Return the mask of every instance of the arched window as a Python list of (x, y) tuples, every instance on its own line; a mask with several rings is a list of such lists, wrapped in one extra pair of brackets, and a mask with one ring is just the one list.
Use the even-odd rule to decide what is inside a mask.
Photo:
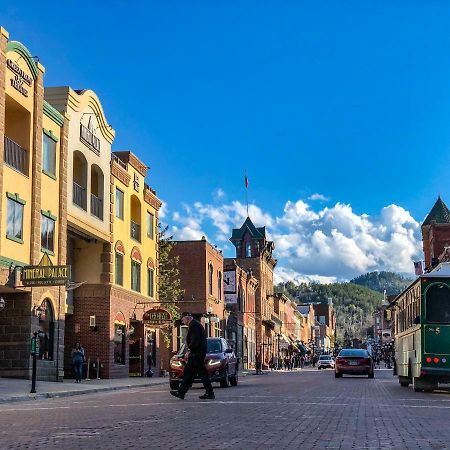
[(241, 311), (244, 312), (246, 311), (246, 299), (245, 292), (242, 288), (241, 294), (242, 292), (241, 308), (242, 308)]
[(84, 155), (79, 151), (75, 151), (73, 154), (73, 187), (72, 185), (73, 193), (73, 203), (83, 209), (87, 211), (87, 186), (88, 168), (87, 161)]
[(91, 168), (91, 183), (90, 208), (91, 214), (103, 221), (103, 210), (104, 204), (103, 200), (104, 196), (104, 178), (103, 173), (101, 169), (97, 164), (93, 164)]
[(213, 293), (213, 267), (211, 263), (209, 265), (209, 279), (208, 277), (209, 285), (209, 294), (212, 295)]
[(252, 246), (250, 242), (246, 243), (246, 257), (252, 257)]
[(131, 195), (130, 212), (131, 234), (131, 238), (141, 243), (141, 203), (139, 199), (136, 195)]
[(222, 299), (222, 274), (219, 270), (218, 275), (218, 300), (221, 301)]
[(54, 315), (52, 306), (49, 300), (45, 299), (42, 303), (38, 310), (39, 324), (39, 358), (46, 360), (53, 360), (54, 352)]

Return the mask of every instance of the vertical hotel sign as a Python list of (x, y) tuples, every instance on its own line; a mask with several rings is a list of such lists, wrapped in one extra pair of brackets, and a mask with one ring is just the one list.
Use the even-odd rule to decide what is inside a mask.
[(224, 297), (225, 304), (237, 304), (236, 283), (236, 270), (229, 270), (224, 272), (224, 289), (225, 299)]
[(19, 92), (26, 97), (28, 97), (28, 89), (24, 85), (24, 84), (30, 87), (32, 86), (33, 79), (22, 69), (20, 67), (16, 62), (10, 59), (7, 59), (7, 65), (10, 70), (14, 73), (14, 78), (10, 79), (11, 86)]
[(21, 273), (21, 278), (23, 286), (29, 287), (42, 286), (52, 286), (65, 285), (70, 280), (71, 270), (71, 266), (69, 265), (54, 266), (47, 254), (44, 254), (40, 262), (37, 266), (23, 266)]

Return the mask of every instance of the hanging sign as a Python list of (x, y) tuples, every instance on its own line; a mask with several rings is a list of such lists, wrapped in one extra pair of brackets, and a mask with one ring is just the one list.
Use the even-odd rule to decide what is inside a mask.
[(149, 310), (144, 313), (143, 318), (143, 324), (153, 326), (158, 326), (165, 325), (170, 323), (172, 319), (171, 315), (166, 309), (160, 308), (154, 308)]
[(40, 262), (37, 266), (24, 266), (21, 271), (21, 278), (23, 286), (31, 287), (38, 286), (52, 286), (65, 285), (70, 280), (71, 272), (71, 265), (57, 266), (53, 265), (48, 255), (44, 254)]
[(236, 271), (234, 270), (226, 270), (228, 271), (224, 271), (224, 279), (223, 277), (224, 283), (224, 292), (227, 293), (236, 293)]

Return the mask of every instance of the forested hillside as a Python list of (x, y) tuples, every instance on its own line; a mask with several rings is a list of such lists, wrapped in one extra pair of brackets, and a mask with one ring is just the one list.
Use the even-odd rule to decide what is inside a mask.
[(396, 273), (392, 272), (381, 271), (379, 272), (372, 272), (361, 275), (351, 280), (350, 283), (365, 286), (371, 289), (382, 293), (385, 289), (387, 295), (397, 295), (412, 282), (412, 279), (408, 279)]

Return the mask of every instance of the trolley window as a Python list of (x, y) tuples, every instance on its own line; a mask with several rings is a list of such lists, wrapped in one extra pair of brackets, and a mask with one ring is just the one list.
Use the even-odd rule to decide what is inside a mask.
[(432, 323), (450, 323), (450, 289), (445, 285), (441, 283), (430, 286), (426, 293), (426, 321)]

